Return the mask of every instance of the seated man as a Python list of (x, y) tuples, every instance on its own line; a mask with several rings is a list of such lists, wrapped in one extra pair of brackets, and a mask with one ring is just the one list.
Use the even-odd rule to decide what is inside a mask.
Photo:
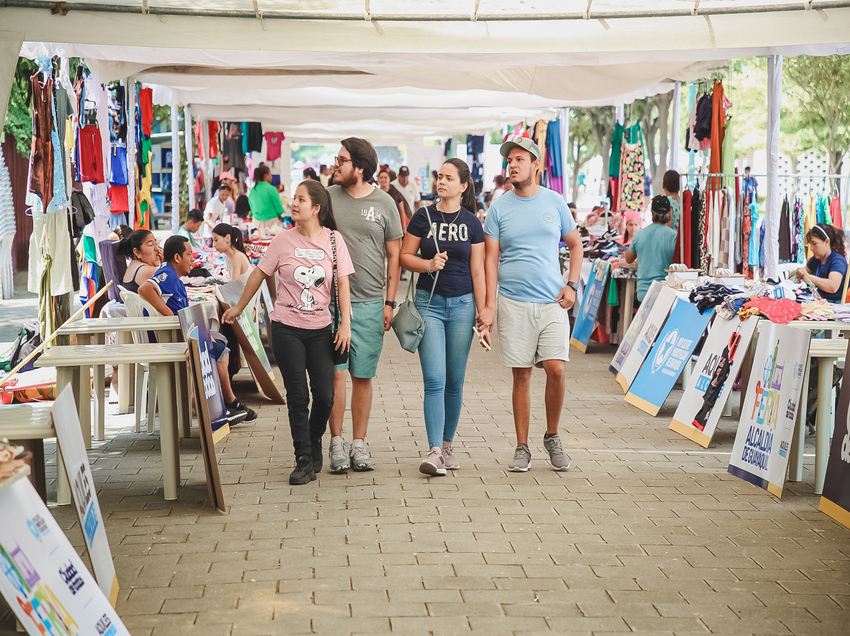
[[(163, 315), (176, 315), (179, 310), (188, 307), (188, 298), (184, 283), (180, 280), (180, 276), (188, 275), (192, 268), (193, 260), (192, 250), (188, 239), (182, 236), (172, 236), (166, 240), (164, 247), (163, 264), (154, 275), (139, 287), (139, 295)], [(214, 356), (216, 357), (219, 378), (230, 425), (245, 421), (254, 421), (257, 417), (256, 412), (240, 403), (233, 392), (228, 372), (229, 350), (223, 342), (223, 336), (211, 331)]]
[(197, 234), (204, 220), (203, 212), (196, 208), (189, 211), (188, 213), (186, 222), (178, 229), (177, 235), (182, 236), (188, 239), (192, 248), (198, 247)]

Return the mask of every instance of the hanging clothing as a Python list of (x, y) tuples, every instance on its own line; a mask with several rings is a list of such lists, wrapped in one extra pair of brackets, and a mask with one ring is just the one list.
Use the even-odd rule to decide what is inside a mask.
[[(695, 116), (694, 133), (694, 138), (698, 143), (711, 138), (713, 119), (713, 100), (711, 94), (704, 94), (698, 97)], [(702, 146), (698, 144), (697, 150), (705, 150)]]
[(701, 225), (702, 205), (702, 198), (699, 186), (697, 183), (694, 187), (691, 202), (691, 232), (689, 236), (691, 244), (691, 268), (696, 269), (700, 267), (701, 249), (701, 232), (705, 227)]
[[(719, 82), (715, 82), (712, 98), (712, 109), (711, 142), (709, 168), (709, 173), (720, 173), (722, 165), (722, 148), (724, 139), (725, 121), (725, 110), (723, 85)], [(720, 187), (720, 179), (710, 177), (709, 180), (708, 188), (713, 190)]]
[(839, 197), (837, 194), (830, 197), (829, 208), (829, 215), (832, 221), (832, 225), (839, 229), (843, 229), (843, 222)]
[(746, 241), (744, 238), (744, 220), (748, 215), (744, 215), (744, 197), (739, 193), (736, 199), (736, 216), (735, 255), (735, 263), (733, 271), (743, 273), (742, 267), (745, 263), (744, 249)]
[(96, 183), (105, 183), (104, 177), (101, 134), (98, 126), (84, 126), (78, 130), (78, 169), (81, 181), (86, 181)]
[[(733, 120), (731, 119), (725, 123), (723, 137), (721, 152), (721, 167), (720, 172), (727, 174), (735, 174), (735, 168), (734, 131)], [(723, 177), (721, 181), (723, 187), (730, 187), (735, 185), (735, 177)]]
[(692, 199), (692, 193), (690, 189), (685, 189), (682, 196), (682, 226), (680, 234), (683, 245), (683, 262), (688, 268), (692, 268), (691, 253), (692, 213), (691, 205)]
[(701, 194), (700, 216), (699, 221), (698, 238), (700, 262), (699, 268), (707, 274), (709, 267), (709, 253), (707, 247), (706, 239), (708, 204), (709, 198), (704, 190)]
[(246, 153), (257, 152), (261, 152), (263, 139), (264, 138), (262, 126), (261, 122), (246, 122), (247, 132), (243, 134), (243, 139), (245, 139), (246, 147)]
[(39, 79), (39, 72), (31, 77), (32, 102), (33, 108), (31, 153), (29, 170), (30, 174), (29, 185), (29, 190), (39, 197), (45, 210), (53, 198), (54, 172), (53, 121), (52, 103), (53, 99), (53, 79), (49, 76), (42, 85)]
[(790, 262), (794, 260), (794, 256), (791, 249), (791, 227), (790, 208), (787, 196), (781, 205), (779, 228), (779, 256), (780, 262)]
[(639, 123), (625, 130), (621, 152), (621, 160), (618, 208), (620, 210), (641, 212), (643, 208), (643, 185), (645, 174), (645, 159), (642, 134)]
[(794, 256), (794, 260), (799, 264), (804, 262), (804, 244), (803, 221), (803, 208), (802, 203), (799, 197), (795, 197), (793, 209), (792, 243)]
[(751, 218), (751, 229), (749, 241), (748, 264), (752, 267), (759, 266), (760, 262), (759, 255), (759, 235), (758, 226), (759, 216), (756, 204), (752, 203), (749, 207), (749, 210)]
[(808, 235), (812, 228), (817, 223), (814, 198), (812, 196), (808, 196), (804, 206), (805, 212), (803, 226), (804, 226), (803, 239), (805, 251), (805, 261), (812, 257), (811, 249), (805, 239)]
[(753, 272), (750, 263), (750, 240), (754, 233), (753, 228), (753, 218), (748, 205), (742, 214), (743, 221), (742, 234), (743, 243), (742, 252), (742, 272), (747, 279), (753, 279)]
[(815, 205), (816, 211), (817, 223), (831, 224), (831, 217), (828, 211), (828, 202), (825, 196), (821, 192), (817, 197)]
[[(621, 156), (621, 148), (623, 139), (623, 135), (625, 131), (624, 127), (619, 122), (615, 124), (612, 135), (611, 150), (609, 162), (609, 178), (617, 178), (620, 176)], [(616, 210), (616, 207), (611, 208)]]
[(142, 88), (139, 92), (139, 100), (138, 102), (141, 115), (141, 124), (142, 134), (149, 138), (150, 138), (153, 118), (153, 105), (152, 101), (153, 91), (151, 88)]
[(266, 142), (266, 160), (270, 162), (275, 161), (281, 157), (281, 147), (282, 143), (285, 139), (284, 133), (280, 132), (268, 132), (263, 135)]

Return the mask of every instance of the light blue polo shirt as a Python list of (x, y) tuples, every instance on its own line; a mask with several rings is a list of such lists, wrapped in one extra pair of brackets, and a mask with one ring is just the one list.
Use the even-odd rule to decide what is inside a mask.
[(512, 191), (504, 194), (491, 204), (484, 226), (485, 235), (500, 241), (498, 280), (499, 294), (515, 302), (554, 303), (564, 286), (559, 263), (559, 241), (577, 226), (562, 195), (541, 186), (538, 193), (531, 197), (520, 197)]
[(654, 223), (635, 232), (635, 234), (628, 249), (638, 257), (637, 274), (637, 299), (642, 301), (646, 293), (654, 280), (663, 281), (666, 276), (666, 270), (672, 262), (677, 235), (676, 231), (664, 224)]

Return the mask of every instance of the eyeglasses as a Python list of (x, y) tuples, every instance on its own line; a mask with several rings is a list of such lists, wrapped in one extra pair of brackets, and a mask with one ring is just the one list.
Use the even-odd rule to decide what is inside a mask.
[(336, 165), (340, 166), (344, 164), (345, 162), (352, 161), (351, 158), (347, 158), (338, 156), (335, 156), (334, 160), (335, 164)]

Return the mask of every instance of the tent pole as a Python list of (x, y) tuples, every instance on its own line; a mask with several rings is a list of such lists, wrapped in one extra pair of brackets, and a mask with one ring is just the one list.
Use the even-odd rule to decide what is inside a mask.
[(615, 107), (615, 117), (616, 123), (619, 123), (620, 125), (624, 125), (625, 112), (623, 103)]
[(179, 194), (181, 153), (179, 135), (179, 106), (172, 104), (171, 109), (172, 147), (172, 172), (171, 195), (171, 229), (172, 235), (176, 235), (180, 226), (180, 215)]
[(562, 157), (562, 168), (563, 190), (563, 194), (565, 201), (570, 202), (571, 198), (571, 191), (570, 172), (568, 169), (568, 165), (570, 157), (570, 138), (569, 140), (570, 130), (569, 120), (570, 114), (570, 108), (563, 108), (560, 115), (561, 121)]
[(783, 56), (771, 56), (767, 57), (768, 67), (768, 112), (767, 135), (767, 190), (765, 222), (765, 248), (767, 252), (765, 256), (765, 270), (762, 274), (765, 278), (777, 280), (778, 258), (779, 220), (779, 184), (777, 180), (779, 155), (780, 113), (782, 97), (782, 74)]
[(671, 131), (670, 154), (668, 164), (668, 169), (678, 171), (678, 153), (680, 142), (680, 121), (681, 115), (680, 111), (681, 93), (681, 81), (675, 81), (673, 100), (673, 115)]
[(185, 149), (187, 164), (187, 175), (188, 203), (188, 209), (191, 210), (196, 207), (194, 193), (195, 185), (194, 172), (193, 131), (192, 120), (189, 105), (184, 105), (184, 135)]
[(128, 112), (127, 151), (128, 195), (128, 225), (135, 229), (136, 209), (136, 178), (135, 174), (136, 164), (136, 90), (134, 77), (129, 77), (126, 81), (126, 88), (125, 92)]

